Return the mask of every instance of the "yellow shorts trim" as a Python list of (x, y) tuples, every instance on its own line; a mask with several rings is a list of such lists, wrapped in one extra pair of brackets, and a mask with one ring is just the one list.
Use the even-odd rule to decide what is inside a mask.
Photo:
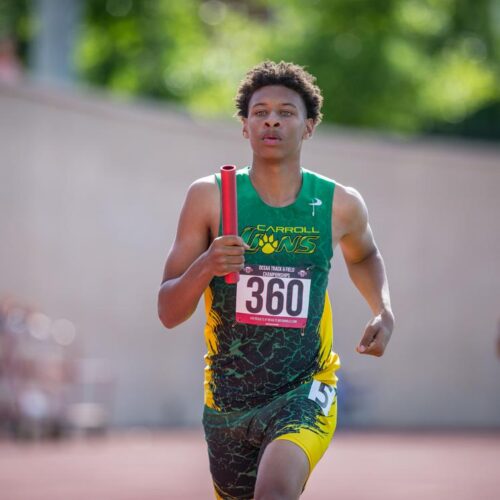
[(323, 433), (319, 433), (307, 428), (302, 428), (297, 432), (281, 435), (274, 440), (286, 440), (292, 442), (301, 448), (306, 455), (309, 461), (309, 475), (328, 448), (335, 431), (337, 423), (337, 399), (336, 397), (330, 409), (328, 416), (320, 415), (318, 423)]

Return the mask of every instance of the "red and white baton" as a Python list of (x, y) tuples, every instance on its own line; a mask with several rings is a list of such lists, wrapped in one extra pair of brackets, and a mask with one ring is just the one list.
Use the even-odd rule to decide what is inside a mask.
[[(221, 175), (222, 207), (222, 213), (223, 235), (238, 235), (237, 206), (236, 173), (236, 166), (232, 165), (224, 165), (220, 167)], [(239, 273), (235, 272), (225, 275), (225, 282), (228, 284), (236, 284), (239, 280)]]

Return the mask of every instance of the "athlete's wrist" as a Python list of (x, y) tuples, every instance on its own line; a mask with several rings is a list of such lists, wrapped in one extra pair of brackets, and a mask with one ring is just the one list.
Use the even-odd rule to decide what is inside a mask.
[(196, 262), (196, 271), (200, 282), (206, 282), (207, 284), (217, 275), (210, 254), (209, 249), (199, 256)]
[(394, 328), (395, 318), (394, 313), (393, 313), (391, 308), (386, 306), (380, 310), (378, 314), (382, 319), (384, 322), (389, 324), (392, 330), (393, 326)]

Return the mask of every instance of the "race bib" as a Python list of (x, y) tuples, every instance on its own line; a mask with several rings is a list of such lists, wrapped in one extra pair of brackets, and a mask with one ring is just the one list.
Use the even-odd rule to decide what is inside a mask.
[(328, 416), (331, 407), (334, 401), (336, 394), (336, 388), (330, 385), (314, 380), (311, 387), (308, 397), (310, 399), (317, 403), (321, 408), (324, 415)]
[(248, 265), (240, 273), (240, 278), (237, 285), (236, 306), (236, 321), (241, 323), (290, 328), (305, 328), (308, 314), (311, 282), (310, 271), (304, 268), (269, 265)]

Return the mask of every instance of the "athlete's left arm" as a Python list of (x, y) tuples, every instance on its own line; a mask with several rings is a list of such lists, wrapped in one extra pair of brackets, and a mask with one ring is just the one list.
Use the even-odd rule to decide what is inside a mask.
[(355, 189), (337, 185), (334, 199), (333, 214), (333, 226), (334, 238), (340, 245), (348, 270), (351, 279), (365, 299), (372, 310), (373, 317), (366, 326), (361, 340), (356, 349), (358, 353), (378, 356), (382, 356), (390, 339), (394, 326), (394, 316), (391, 307), (389, 289), (383, 258), (375, 242), (368, 220), (368, 212), (365, 204), (360, 194)]

